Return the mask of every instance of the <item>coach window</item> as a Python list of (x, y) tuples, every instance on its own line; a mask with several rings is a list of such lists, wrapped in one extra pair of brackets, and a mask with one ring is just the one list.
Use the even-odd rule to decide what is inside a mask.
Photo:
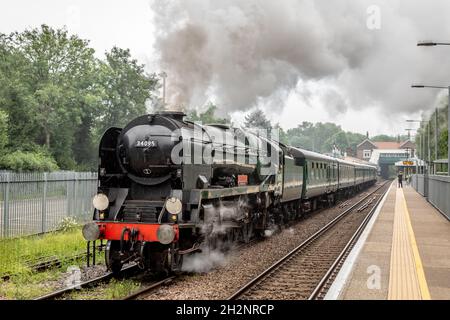
[(313, 170), (314, 178), (317, 179), (317, 163), (313, 163)]
[(315, 163), (315, 171), (314, 169), (315, 173), (315, 177), (317, 181), (319, 178), (319, 174), (318, 170), (319, 164), (317, 163)]
[(318, 165), (318, 170), (317, 168), (318, 176), (318, 180), (322, 179), (321, 178), (321, 168), (322, 164), (320, 163), (316, 164)]
[(314, 175), (315, 173), (315, 179), (318, 180), (319, 178), (319, 174), (318, 170), (319, 164), (317, 163), (315, 163), (315, 168), (314, 173), (315, 171)]
[(314, 169), (315, 173), (315, 177), (317, 181), (319, 178), (319, 172), (318, 167), (319, 169), (319, 164), (317, 163), (315, 163), (315, 171)]
[(320, 180), (321, 176), (320, 167), (320, 163), (318, 163), (316, 164), (317, 172), (317, 179)]

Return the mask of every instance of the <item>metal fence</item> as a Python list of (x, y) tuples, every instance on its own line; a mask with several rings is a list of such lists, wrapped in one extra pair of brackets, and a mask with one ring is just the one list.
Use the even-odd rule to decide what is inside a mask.
[(64, 217), (71, 216), (80, 221), (85, 221), (91, 218), (93, 210), (91, 200), (96, 191), (97, 181), (97, 173), (82, 172), (23, 173), (0, 172), (0, 237), (4, 238), (35, 234), (56, 230)]
[(411, 182), (414, 189), (424, 196), (427, 196), (427, 200), (449, 219), (450, 219), (450, 176), (429, 175), (428, 178), (428, 188), (427, 188), (424, 175), (413, 175)]
[(425, 196), (425, 192), (424, 187), (425, 187), (424, 182), (424, 175), (423, 175), (416, 174), (411, 177), (411, 184), (414, 189), (420, 194), (423, 196)]

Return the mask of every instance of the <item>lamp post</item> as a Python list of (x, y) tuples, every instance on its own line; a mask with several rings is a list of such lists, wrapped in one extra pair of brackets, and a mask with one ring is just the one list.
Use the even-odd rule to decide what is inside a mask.
[[(435, 160), (438, 160), (438, 154), (439, 156), (438, 147), (438, 138), (439, 134), (438, 123), (438, 109), (436, 106), (435, 113)], [(450, 90), (449, 93), (450, 95)]]
[[(416, 133), (414, 141), (415, 140), (416, 149), (414, 153), (414, 158), (415, 156), (418, 160), (417, 139), (417, 135)], [(406, 129), (407, 132), (408, 130), (408, 138), (410, 141), (411, 137), (411, 131), (417, 131), (417, 129), (409, 128)], [(419, 173), (419, 170), (418, 161), (415, 161), (416, 165), (415, 175)], [(413, 158), (413, 153), (414, 149), (407, 149), (410, 151), (409, 156), (412, 160)]]
[[(424, 160), (425, 162), (426, 159), (430, 160), (429, 135), (427, 138), (428, 142), (427, 147), (426, 149), (425, 146), (426, 142), (425, 141), (425, 127), (420, 137), (420, 155), (423, 161)], [(426, 124), (427, 122), (428, 121), (418, 120), (406, 120), (406, 122), (415, 123)], [(424, 171), (424, 167), (422, 170)], [(426, 155), (428, 154), (428, 157)]]
[[(449, 102), (448, 103), (448, 122), (447, 126), (448, 132), (447, 149), (447, 175), (450, 176), (450, 86), (444, 87), (439, 87), (431, 86), (432, 88), (447, 89), (448, 89)], [(446, 42), (426, 41), (421, 41), (417, 43), (417, 46), (450, 46), (450, 42)], [(424, 87), (428, 87), (426, 86), (421, 86)]]
[[(428, 200), (428, 185), (430, 161), (430, 155), (429, 134), (428, 135), (428, 143), (427, 147), (428, 151), (428, 161), (426, 166), (424, 165), (422, 171), (423, 169), (424, 179), (424, 195), (427, 200)], [(421, 145), (423, 141), (423, 148), (421, 148), (422, 152), (421, 151), (421, 156), (425, 161), (425, 127), (423, 131), (423, 136), (421, 139)], [(414, 122), (422, 124), (427, 123), (427, 121), (419, 120), (405, 120), (408, 122)], [(429, 132), (429, 126), (427, 126), (428, 128), (428, 134)]]
[[(443, 89), (447, 89), (448, 91), (448, 125), (447, 127), (448, 129), (449, 134), (450, 132), (450, 86), (437, 86), (417, 85), (413, 85), (410, 87), (415, 88), (426, 88)], [(450, 162), (450, 134), (449, 135), (448, 133), (447, 156), (447, 161)], [(448, 172), (447, 173), (449, 177), (450, 175), (450, 166), (448, 162)], [(437, 147), (437, 138), (436, 140), (436, 149)]]

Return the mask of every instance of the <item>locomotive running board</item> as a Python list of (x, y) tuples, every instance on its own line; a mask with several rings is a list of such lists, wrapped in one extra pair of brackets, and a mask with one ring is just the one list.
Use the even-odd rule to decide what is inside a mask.
[(258, 186), (241, 186), (229, 188), (215, 189), (192, 189), (192, 194), (203, 199), (212, 199), (240, 195), (258, 193), (263, 192), (270, 191), (274, 190), (274, 186), (266, 185), (261, 186), (257, 185)]

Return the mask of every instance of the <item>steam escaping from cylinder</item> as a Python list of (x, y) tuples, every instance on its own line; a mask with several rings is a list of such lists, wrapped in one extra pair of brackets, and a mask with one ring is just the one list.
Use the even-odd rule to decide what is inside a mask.
[(200, 273), (205, 273), (209, 272), (214, 269), (225, 266), (228, 262), (228, 258), (224, 253), (219, 250), (210, 250), (206, 249), (201, 252), (190, 255), (184, 258), (183, 262), (182, 271)]

